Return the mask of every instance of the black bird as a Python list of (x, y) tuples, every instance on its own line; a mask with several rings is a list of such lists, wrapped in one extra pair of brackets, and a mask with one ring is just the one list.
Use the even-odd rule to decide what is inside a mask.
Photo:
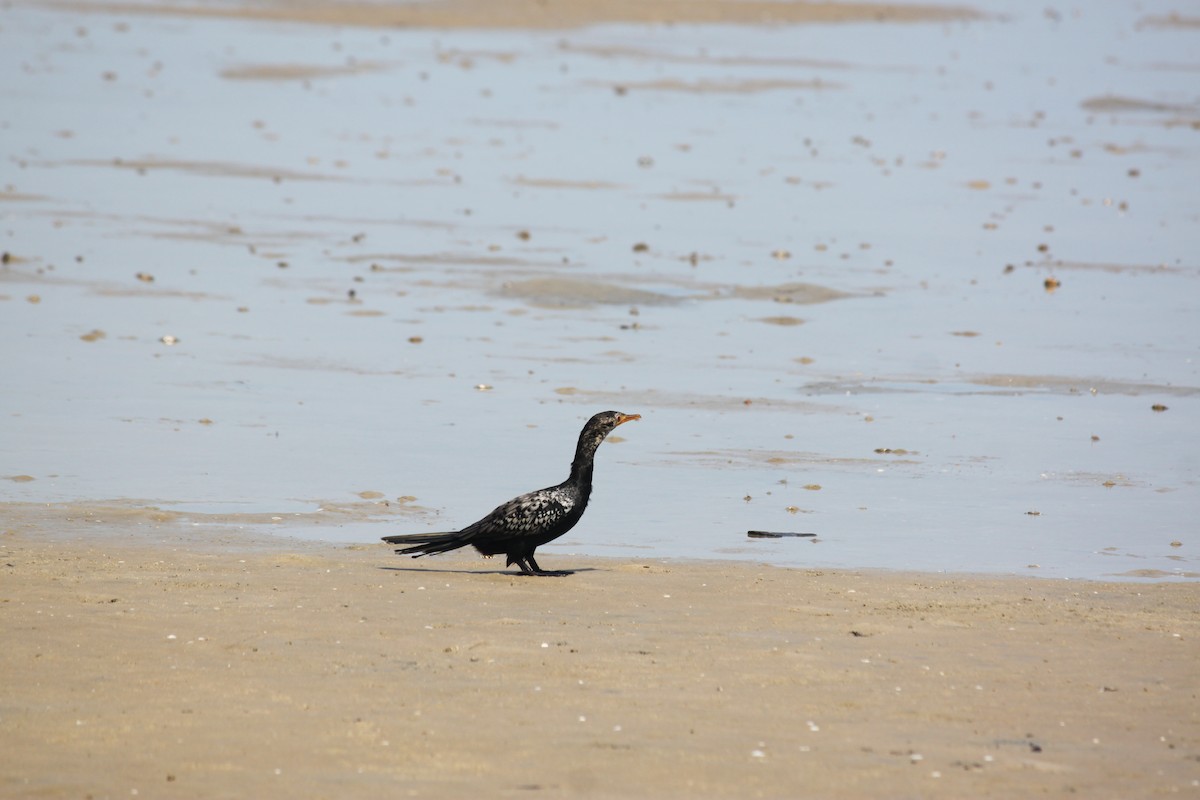
[(610, 432), (623, 423), (642, 418), (637, 414), (606, 411), (594, 415), (586, 424), (580, 434), (569, 477), (558, 485), (521, 495), (499, 506), (484, 518), (458, 531), (386, 536), (382, 541), (408, 546), (395, 550), (400, 554), (412, 554), (413, 558), (450, 551), (470, 545), (487, 557), (504, 553), (507, 567), (515, 563), (525, 575), (566, 575), (571, 571), (549, 571), (541, 569), (534, 557), (535, 549), (569, 531), (582, 517), (591, 495), (595, 452)]

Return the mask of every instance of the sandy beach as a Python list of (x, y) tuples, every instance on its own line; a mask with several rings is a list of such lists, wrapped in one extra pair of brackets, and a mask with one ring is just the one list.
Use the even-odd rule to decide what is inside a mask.
[(1197, 584), (1135, 584), (783, 569), (752, 564), (610, 560), (553, 554), (546, 565), (580, 570), (567, 578), (523, 578), (467, 553), (415, 561), (394, 556), (386, 546), (288, 545), (272, 539), (241, 547), (233, 537), (201, 548), (182, 536), (35, 541), (11, 530), (3, 539), (0, 592), (2, 796), (10, 797), (672, 797), (1145, 797), (1195, 791), (1200, 773), (1197, 660), (1200, 628)]
[[(1196, 19), (1159, 0), (1047, 8), (1005, 0), (936, 4), (687, 0), (465, 0), (330, 3), (19, 0), (0, 9), (0, 498), (0, 798), (1030, 798), (1133, 798), (1200, 794), (1200, 571), (1197, 567), (1200, 263)], [(582, 524), (536, 554), (546, 569), (577, 569), (567, 578), (526, 578), (467, 552), (414, 561), (377, 542), (385, 534), (459, 529), (512, 495), (563, 480), (582, 421), (608, 407), (644, 419), (599, 451), (594, 499)], [(805, 537), (747, 539), (746, 530), (785, 531)]]

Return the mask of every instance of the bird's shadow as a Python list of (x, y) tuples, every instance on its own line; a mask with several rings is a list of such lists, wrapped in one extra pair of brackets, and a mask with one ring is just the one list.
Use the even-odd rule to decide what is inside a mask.
[(527, 578), (550, 577), (565, 577), (577, 573), (599, 571), (594, 567), (583, 567), (575, 569), (558, 571), (548, 570), (543, 573), (527, 573), (505, 569), (488, 570), (463, 568), (459, 569), (447, 568), (380, 566), (380, 570), (433, 574), (493, 575)]

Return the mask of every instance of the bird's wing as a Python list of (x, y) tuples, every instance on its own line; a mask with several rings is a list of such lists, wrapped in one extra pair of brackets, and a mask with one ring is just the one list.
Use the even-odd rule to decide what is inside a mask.
[(525, 535), (544, 532), (572, 513), (580, 499), (574, 494), (559, 487), (551, 487), (519, 496), (498, 507), (480, 521), (470, 526), (477, 541), (497, 541)]

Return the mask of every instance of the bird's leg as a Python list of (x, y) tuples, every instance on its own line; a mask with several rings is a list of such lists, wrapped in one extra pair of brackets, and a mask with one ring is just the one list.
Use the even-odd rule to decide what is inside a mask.
[(532, 554), (528, 556), (509, 556), (509, 564), (515, 564), (520, 568), (522, 576), (563, 576), (573, 574), (573, 571), (567, 570), (543, 570), (537, 563)]
[(573, 571), (567, 570), (542, 570), (531, 553), (525, 560), (532, 569), (531, 573), (543, 576), (563, 576), (573, 574)]

